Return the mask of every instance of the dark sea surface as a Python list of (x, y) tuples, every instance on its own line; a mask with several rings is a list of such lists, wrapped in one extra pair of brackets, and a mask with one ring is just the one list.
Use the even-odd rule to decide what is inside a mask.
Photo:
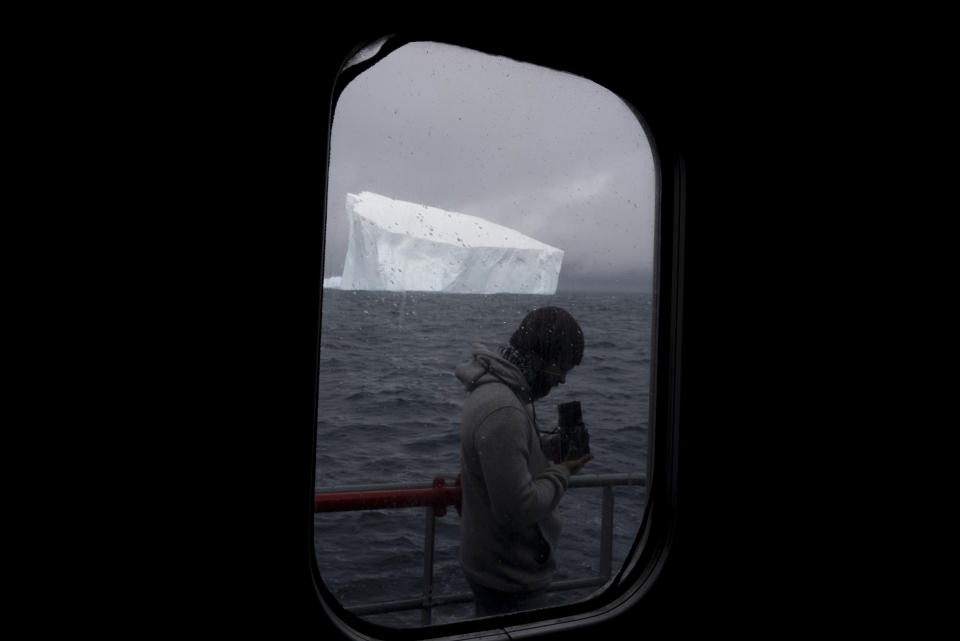
[[(550, 296), (372, 292), (329, 290), (324, 291), (320, 363), (317, 463), (318, 487), (430, 481), (440, 475), (451, 485), (459, 472), (459, 420), (466, 391), (454, 375), (455, 365), (471, 358), (471, 344), (477, 342), (493, 349), (507, 341), (523, 317), (534, 308), (556, 304), (570, 312), (582, 326), (586, 344), (583, 362), (568, 375), (566, 383), (535, 403), (540, 430), (550, 430), (557, 425), (557, 404), (573, 400), (580, 401), (594, 456), (580, 474), (645, 473), (648, 433), (652, 295), (646, 294), (569, 293)], [(328, 588), (346, 606), (419, 597), (422, 591), (425, 508), (317, 514), (316, 519), (316, 551), (321, 574)], [(601, 504), (601, 488), (569, 489), (557, 508), (564, 527), (557, 555), (556, 581), (599, 575)], [(434, 595), (470, 592), (457, 560), (460, 519), (453, 507), (436, 520)], [(615, 487), (613, 567), (615, 573), (627, 556), (642, 519), (645, 487)], [(420, 610), (368, 616), (371, 621), (397, 627), (420, 625)], [(433, 623), (470, 618), (473, 604), (451, 604), (433, 609)], [(565, 603), (586, 597), (596, 588), (551, 592), (548, 603)]]

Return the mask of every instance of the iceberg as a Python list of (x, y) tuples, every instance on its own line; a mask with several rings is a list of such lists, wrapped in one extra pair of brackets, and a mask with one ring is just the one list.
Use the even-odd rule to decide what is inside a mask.
[(564, 254), (563, 250), (544, 244), (517, 231), (478, 217), (395, 199), (364, 191), (359, 194), (347, 193), (346, 208), (348, 219), (348, 244), (339, 288), (346, 290), (413, 291), (483, 294), (504, 293), (551, 295), (555, 293)]

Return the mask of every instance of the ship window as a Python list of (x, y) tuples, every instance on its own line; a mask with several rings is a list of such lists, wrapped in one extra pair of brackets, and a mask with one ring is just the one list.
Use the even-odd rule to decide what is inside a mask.
[[(461, 468), (460, 414), (467, 393), (453, 370), (470, 357), (473, 342), (495, 349), (506, 344), (523, 317), (534, 308), (556, 306), (567, 310), (581, 325), (585, 340), (582, 363), (567, 374), (565, 383), (534, 403), (541, 430), (558, 426), (560, 404), (579, 402), (594, 457), (574, 478), (555, 511), (563, 527), (555, 553), (556, 571), (542, 607), (585, 603), (603, 592), (634, 552), (646, 509), (649, 442), (654, 429), (651, 384), (655, 361), (655, 264), (659, 165), (639, 116), (617, 95), (584, 77), (448, 44), (419, 41), (376, 53), (382, 42), (356, 60), (367, 65), (337, 96), (331, 133), (319, 374), (316, 474), (317, 501), (326, 507), (315, 515), (315, 559), (324, 588), (348, 615), (386, 629), (441, 625), (474, 619), (472, 592), (460, 564), (461, 518), (456, 508), (394, 507), (383, 504), (439, 483), (454, 488)], [(334, 496), (356, 509), (331, 508)]]

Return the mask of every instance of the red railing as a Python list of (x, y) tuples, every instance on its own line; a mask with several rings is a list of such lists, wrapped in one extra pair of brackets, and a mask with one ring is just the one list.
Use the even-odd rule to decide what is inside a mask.
[(435, 516), (445, 516), (447, 505), (454, 505), (460, 514), (462, 494), (459, 475), (454, 486), (447, 486), (444, 478), (438, 477), (433, 479), (433, 488), (320, 493), (315, 494), (315, 512), (333, 512), (377, 509), (406, 508), (422, 506), (433, 507)]

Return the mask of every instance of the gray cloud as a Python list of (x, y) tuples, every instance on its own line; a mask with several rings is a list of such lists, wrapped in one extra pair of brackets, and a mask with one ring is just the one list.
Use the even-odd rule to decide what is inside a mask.
[(346, 248), (345, 193), (371, 191), (391, 197), (478, 216), (509, 227), (566, 251), (559, 290), (592, 287), (649, 290), (652, 267), (655, 206), (655, 173), (651, 149), (639, 121), (618, 97), (593, 82), (573, 75), (437, 43), (414, 43), (398, 49), (355, 79), (343, 92), (335, 110), (332, 139), (325, 276), (340, 274)]

